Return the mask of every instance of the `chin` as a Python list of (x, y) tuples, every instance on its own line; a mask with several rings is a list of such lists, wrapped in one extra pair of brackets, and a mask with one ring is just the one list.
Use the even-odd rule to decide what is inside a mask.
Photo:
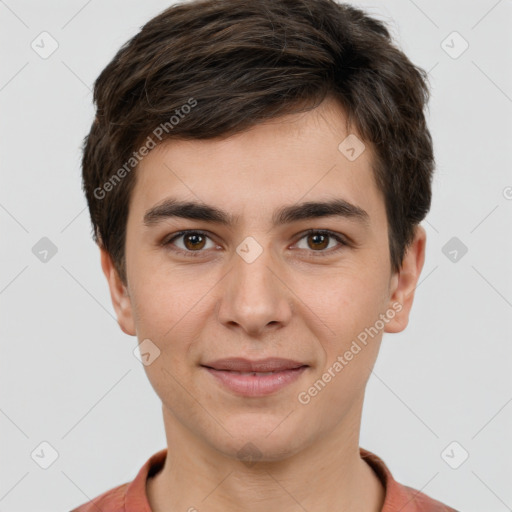
[[(210, 440), (214, 447), (228, 457), (245, 462), (248, 467), (254, 462), (272, 462), (284, 460), (292, 456), (304, 447), (305, 433), (296, 431), (301, 428), (287, 419), (283, 420), (287, 414), (281, 416), (277, 421), (254, 421), (254, 413), (251, 420), (247, 418), (235, 425), (233, 421), (225, 425), (227, 432), (222, 430), (226, 435), (221, 439)], [(286, 421), (290, 422), (285, 427)]]

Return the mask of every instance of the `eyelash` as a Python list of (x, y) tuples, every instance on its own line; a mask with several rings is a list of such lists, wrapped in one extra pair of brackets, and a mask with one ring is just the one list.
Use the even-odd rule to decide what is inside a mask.
[[(322, 250), (316, 251), (312, 250), (307, 252), (318, 253), (314, 256), (324, 257), (336, 253), (349, 244), (344, 238), (329, 230), (310, 229), (302, 234), (302, 236), (298, 239), (296, 243), (308, 236), (313, 234), (322, 235), (326, 235), (329, 237), (334, 239), (342, 245), (338, 248), (329, 250), (330, 251)], [(177, 239), (186, 235), (197, 234), (212, 239), (206, 232), (199, 230), (185, 230), (174, 234), (170, 239), (166, 239), (160, 244), (163, 246), (170, 246)], [(182, 254), (188, 257), (200, 257), (204, 252), (203, 250), (193, 251), (187, 251), (180, 249), (171, 249), (174, 251)]]

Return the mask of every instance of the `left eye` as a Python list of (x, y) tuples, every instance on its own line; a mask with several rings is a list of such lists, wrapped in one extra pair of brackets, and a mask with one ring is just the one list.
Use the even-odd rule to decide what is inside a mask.
[[(215, 248), (215, 244), (205, 232), (199, 231), (194, 231), (190, 230), (181, 232), (176, 234), (162, 243), (163, 246), (174, 245), (178, 248), (178, 251), (188, 256), (196, 256), (203, 252), (203, 249)], [(298, 247), (299, 249), (306, 250), (310, 249), (313, 253), (326, 253), (326, 249), (330, 249), (330, 241), (335, 240), (340, 246), (334, 251), (329, 251), (329, 253), (335, 252), (339, 250), (344, 246), (348, 245), (346, 241), (338, 235), (330, 231), (324, 230), (309, 230), (298, 241), (306, 240), (306, 247)], [(176, 240), (182, 240), (183, 244), (182, 247), (175, 243)], [(210, 240), (211, 246), (206, 248), (206, 240)]]
[[(313, 252), (327, 252), (323, 249), (329, 248), (329, 241), (334, 240), (338, 242), (341, 246), (347, 245), (345, 241), (341, 237), (337, 235), (332, 232), (324, 230), (311, 230), (301, 237), (299, 241), (305, 239), (307, 246), (305, 249), (313, 249)], [(339, 246), (336, 250), (340, 250)], [(331, 252), (336, 252), (334, 251), (328, 251)]]

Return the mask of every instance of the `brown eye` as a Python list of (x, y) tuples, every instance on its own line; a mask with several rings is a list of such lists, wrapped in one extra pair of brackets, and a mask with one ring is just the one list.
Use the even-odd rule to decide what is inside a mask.
[(192, 233), (183, 235), (184, 244), (187, 249), (192, 250), (199, 250), (203, 248), (205, 244), (205, 238), (203, 235), (196, 233)]
[[(330, 231), (322, 230), (311, 230), (304, 234), (304, 236), (298, 241), (306, 240), (306, 247), (298, 247), (311, 253), (312, 252), (319, 256), (328, 255), (336, 252), (349, 244), (340, 236)], [(338, 242), (338, 247), (336, 247), (336, 243), (331, 244), (332, 241)], [(331, 250), (326, 250), (330, 248)]]
[(313, 249), (324, 249), (328, 246), (329, 242), (329, 236), (324, 234), (311, 234), (307, 236), (308, 244), (308, 246)]
[[(175, 251), (186, 256), (198, 256), (206, 253), (206, 249), (215, 247), (215, 245), (211, 239), (207, 234), (200, 231), (191, 231), (182, 231), (167, 239), (162, 242), (162, 246), (168, 246)], [(211, 244), (210, 247), (206, 247), (208, 240)]]

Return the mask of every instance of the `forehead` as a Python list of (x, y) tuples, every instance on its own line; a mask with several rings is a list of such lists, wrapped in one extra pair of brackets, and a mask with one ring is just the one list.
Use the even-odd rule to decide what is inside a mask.
[(231, 213), (234, 218), (272, 216), (276, 208), (293, 203), (341, 198), (366, 210), (371, 217), (378, 217), (384, 213), (383, 197), (376, 186), (372, 168), (374, 150), (370, 144), (364, 144), (355, 132), (347, 131), (345, 114), (337, 102), (326, 101), (310, 112), (288, 115), (261, 123), (230, 137), (201, 140), (167, 140), (151, 151), (140, 163), (136, 171), (136, 183), (131, 197), (130, 214), (142, 219), (147, 211), (168, 197), (188, 199), (215, 205)]

